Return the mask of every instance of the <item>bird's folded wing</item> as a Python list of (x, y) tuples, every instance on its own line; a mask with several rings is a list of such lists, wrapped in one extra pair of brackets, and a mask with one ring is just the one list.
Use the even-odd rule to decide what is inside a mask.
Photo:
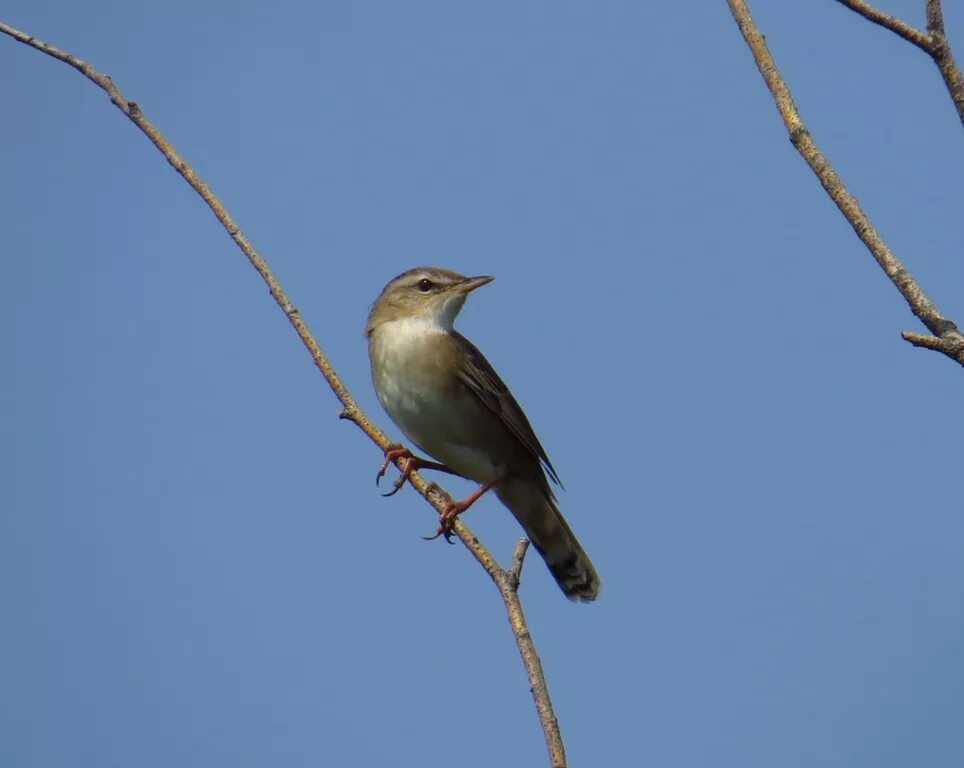
[(503, 421), (510, 431), (541, 464), (554, 482), (562, 485), (546, 453), (523, 411), (507, 387), (480, 351), (461, 334), (454, 332), (466, 353), (466, 364), (460, 367), (459, 378), (480, 401)]

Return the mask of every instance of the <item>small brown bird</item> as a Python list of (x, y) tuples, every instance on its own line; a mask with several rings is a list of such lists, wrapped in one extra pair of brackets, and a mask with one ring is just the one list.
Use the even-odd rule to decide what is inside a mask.
[(592, 602), (602, 588), (598, 574), (558, 508), (545, 473), (558, 484), (557, 475), (522, 409), (482, 353), (452, 326), (469, 293), (493, 280), (490, 276), (467, 277), (441, 268), (419, 267), (403, 273), (390, 281), (372, 306), (366, 328), (374, 385), (380, 402), (396, 425), (420, 448), (442, 464), (417, 458), (397, 445), (388, 451), (379, 477), (392, 459), (404, 456), (409, 460), (394, 489), (399, 489), (410, 472), (421, 467), (443, 470), (479, 482), (480, 488), (461, 502), (450, 501), (437, 533), (448, 535), (455, 518), (491, 488), (517, 519), (568, 599)]

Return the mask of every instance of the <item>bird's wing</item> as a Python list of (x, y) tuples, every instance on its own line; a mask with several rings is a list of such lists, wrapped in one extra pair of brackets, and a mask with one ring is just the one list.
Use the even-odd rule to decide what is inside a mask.
[(459, 378), (474, 395), (489, 409), (500, 418), (510, 431), (525, 447), (534, 458), (541, 463), (552, 480), (561, 486), (559, 478), (538, 438), (523, 411), (505, 384), (480, 351), (467, 339), (457, 332), (452, 332), (466, 352), (465, 365), (460, 366)]

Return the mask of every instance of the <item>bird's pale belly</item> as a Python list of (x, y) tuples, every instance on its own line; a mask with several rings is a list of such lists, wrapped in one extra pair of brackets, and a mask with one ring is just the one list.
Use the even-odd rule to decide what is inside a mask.
[(396, 349), (383, 355), (373, 377), (378, 398), (393, 421), (419, 448), (457, 473), (481, 483), (488, 482), (496, 473), (496, 467), (485, 453), (472, 445), (471, 420), (480, 406), (467, 391), (445, 377), (428, 357), (421, 357), (425, 364), (415, 363)]

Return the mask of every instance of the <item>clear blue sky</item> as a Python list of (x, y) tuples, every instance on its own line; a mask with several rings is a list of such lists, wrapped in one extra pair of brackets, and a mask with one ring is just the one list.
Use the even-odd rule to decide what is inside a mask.
[[(72, 51), (115, 77), (219, 194), (273, 267), (349, 387), (386, 428), (371, 388), (362, 330), (368, 306), (389, 277), (425, 263), (498, 278), (471, 298), (459, 322), (513, 387), (567, 486), (560, 503), (602, 573), (605, 594), (594, 606), (567, 603), (537, 558), (528, 562), (522, 591), (574, 766), (956, 767), (964, 760), (964, 504), (961, 500), (964, 370), (900, 340), (901, 329), (921, 329), (793, 150), (725, 3), (559, 2), (83, 3), (10, 0), (0, 19)], [(0, 38), (2, 280), (0, 450), (0, 763), (7, 767), (542, 766), (543, 740), (498, 594), (464, 549), (421, 540), (437, 520), (410, 488), (386, 501), (372, 483), (381, 454), (356, 428), (335, 418), (339, 407), (259, 279), (196, 196), (101, 93), (64, 65)], [(890, 243), (948, 316), (964, 322), (964, 150), (960, 125), (933, 64), (914, 48), (831, 2), (756, 3), (753, 8), (814, 135)], [(471, 510), (468, 522), (506, 560), (519, 529), (494, 498)], [(964, 13), (948, 2), (948, 31), (964, 59)], [(922, 0), (885, 6), (921, 24)]]

